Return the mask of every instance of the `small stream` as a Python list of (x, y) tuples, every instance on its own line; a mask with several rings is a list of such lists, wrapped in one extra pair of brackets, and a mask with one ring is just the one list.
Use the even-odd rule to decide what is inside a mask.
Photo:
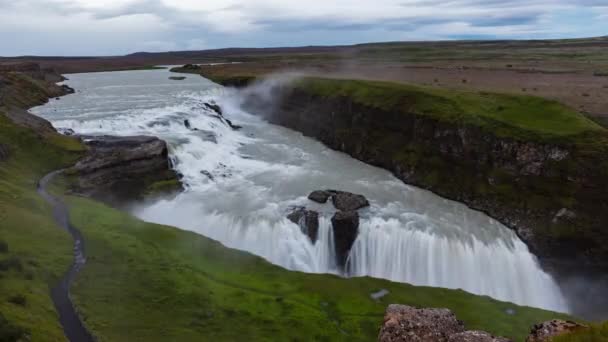
[[(174, 226), (215, 239), (227, 246), (251, 252), (287, 269), (313, 273), (334, 273), (346, 276), (370, 276), (421, 285), (461, 289), (515, 303), (559, 311), (569, 311), (566, 302), (554, 280), (540, 268), (537, 260), (514, 232), (486, 215), (402, 182), (385, 170), (367, 165), (291, 130), (272, 125), (240, 109), (238, 91), (222, 88), (198, 76), (190, 75), (183, 81), (171, 81), (167, 70), (153, 70), (69, 75), (67, 83), (79, 92), (34, 109), (35, 113), (49, 119), (57, 128), (69, 128), (81, 134), (154, 135), (168, 141), (174, 168), (183, 175), (186, 191), (177, 197), (140, 205), (134, 209), (134, 214), (145, 220)], [(336, 267), (330, 218), (335, 211), (331, 204), (317, 204), (306, 199), (310, 191), (328, 188), (348, 191), (365, 195), (372, 205), (361, 211), (360, 232), (349, 257), (349, 274), (344, 274)], [(292, 206), (305, 206), (321, 213), (319, 239), (315, 245), (286, 216)], [(226, 117), (244, 128), (236, 131), (217, 119), (203, 103), (213, 101), (222, 106)], [(195, 130), (186, 128), (186, 119)]]

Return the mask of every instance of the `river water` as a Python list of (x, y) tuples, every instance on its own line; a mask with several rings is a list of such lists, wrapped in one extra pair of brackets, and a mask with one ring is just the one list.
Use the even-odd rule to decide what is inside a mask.
[[(307, 195), (314, 190), (330, 188), (364, 194), (372, 205), (361, 211), (360, 231), (349, 257), (349, 273), (342, 276), (370, 276), (421, 285), (461, 289), (520, 304), (567, 312), (567, 304), (554, 280), (540, 268), (536, 259), (514, 232), (486, 215), (402, 182), (386, 171), (362, 163), (291, 130), (272, 125), (239, 109), (239, 91), (223, 88), (199, 76), (190, 75), (183, 81), (168, 80), (170, 73), (166, 70), (71, 74), (67, 83), (78, 92), (34, 109), (34, 113), (46, 118), (59, 128), (70, 128), (80, 134), (155, 135), (167, 141), (174, 166), (183, 176), (186, 191), (176, 197), (137, 206), (132, 212), (143, 220), (180, 227), (217, 240), (229, 247), (251, 252), (287, 269), (315, 273), (342, 273), (336, 268), (330, 218), (335, 211), (331, 204), (319, 205), (308, 200)], [(304, 206), (321, 212), (319, 239), (314, 245), (286, 215), (292, 206)], [(229, 127), (203, 105), (211, 100), (222, 106), (226, 117), (244, 128), (236, 131)], [(186, 128), (183, 120), (188, 120), (194, 130)]]

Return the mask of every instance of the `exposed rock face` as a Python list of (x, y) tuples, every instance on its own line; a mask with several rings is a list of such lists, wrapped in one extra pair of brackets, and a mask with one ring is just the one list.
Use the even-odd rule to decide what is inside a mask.
[(155, 137), (142, 136), (128, 137), (120, 137), (106, 136), (96, 137), (84, 136), (83, 140), (90, 148), (90, 152), (72, 168), (73, 172), (79, 176), (75, 191), (84, 195), (90, 196), (113, 204), (117, 204), (140, 197), (149, 185), (158, 182), (177, 179), (175, 172), (170, 169), (167, 147), (165, 142)]
[(457, 319), (455, 315), (448, 309), (417, 309), (409, 306), (392, 304), (387, 308), (383, 325), (381, 328), (378, 339), (379, 342), (510, 342), (510, 340), (502, 337), (495, 337), (485, 332), (479, 331), (465, 331), (465, 327), (463, 323)]
[(318, 191), (313, 191), (308, 197), (309, 200), (322, 204), (326, 203), (332, 195), (330, 192), (326, 191), (316, 190)]
[(293, 210), (290, 214), (288, 214), (287, 218), (300, 226), (304, 234), (305, 234), (309, 237), (313, 244), (317, 241), (318, 237), (319, 221), (319, 216), (318, 212), (306, 209), (302, 207), (298, 207)]
[(514, 229), (546, 266), (553, 266), (565, 264), (588, 265), (608, 268), (608, 232), (605, 228), (608, 216), (608, 167), (602, 166), (608, 158), (608, 151), (591, 152), (558, 143), (543, 143), (512, 137), (501, 137), (475, 125), (443, 121), (426, 115), (396, 113), (355, 102), (347, 96), (323, 97), (299, 87), (281, 86), (276, 89), (275, 103), (262, 105), (263, 99), (251, 95), (245, 106), (254, 111), (258, 108), (275, 108), (274, 111), (258, 112), (273, 123), (297, 130), (308, 136), (315, 137), (329, 147), (349, 154), (355, 158), (391, 171), (404, 182), (428, 189), (444, 197), (465, 203), (472, 208), (486, 213)]
[(552, 320), (535, 325), (532, 329), (530, 335), (527, 337), (526, 342), (550, 342), (552, 338), (562, 335), (575, 332), (581, 330), (589, 328), (585, 326), (575, 322), (559, 320)]
[(308, 199), (317, 203), (324, 204), (331, 198), (334, 207), (338, 210), (331, 220), (333, 229), (336, 258), (337, 265), (344, 268), (353, 244), (358, 234), (359, 220), (359, 216), (357, 210), (369, 206), (368, 200), (362, 195), (354, 194), (349, 192), (333, 190), (317, 190), (309, 194)]
[(318, 203), (324, 204), (331, 198), (333, 204), (335, 208), (341, 211), (355, 211), (363, 208), (369, 206), (368, 200), (362, 195), (350, 193), (351, 192), (332, 190), (317, 190), (308, 195), (308, 199)]
[(344, 268), (351, 248), (357, 237), (359, 224), (359, 214), (355, 211), (347, 211), (349, 212), (338, 211), (331, 219), (333, 229), (336, 258), (337, 265)]
[(378, 341), (383, 342), (412, 342), (417, 341), (424, 342), (428, 341), (443, 342), (447, 342), (450, 336), (465, 331), (464, 325), (449, 309), (418, 309), (403, 305), (398, 305), (392, 304), (387, 308), (383, 325), (380, 331)]
[(65, 79), (61, 76), (52, 70), (41, 69), (36, 63), (20, 63), (0, 64), (0, 104), (12, 109), (27, 109), (37, 105), (41, 105), (47, 102), (49, 98), (55, 98), (74, 92), (69, 86), (61, 86), (54, 84)]
[(220, 106), (214, 103), (204, 103), (204, 106), (209, 109), (213, 111), (217, 114), (221, 116), (223, 116), (223, 112)]
[(347, 192), (337, 191), (332, 195), (332, 201), (336, 209), (343, 211), (355, 211), (362, 208), (369, 206), (369, 203), (366, 198), (362, 195), (355, 194)]

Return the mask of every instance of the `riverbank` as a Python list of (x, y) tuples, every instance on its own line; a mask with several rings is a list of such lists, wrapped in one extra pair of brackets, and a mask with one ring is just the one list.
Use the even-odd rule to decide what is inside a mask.
[[(459, 291), (413, 286), (369, 278), (345, 279), (328, 275), (311, 275), (287, 271), (249, 254), (228, 249), (202, 236), (167, 227), (142, 222), (120, 211), (81, 197), (68, 196), (72, 222), (81, 229), (87, 246), (88, 261), (73, 289), (73, 299), (87, 326), (96, 338), (111, 340), (164, 340), (237, 339), (245, 335), (255, 339), (329, 339), (369, 340), (376, 337), (386, 305), (395, 302), (426, 307), (449, 307), (472, 328), (487, 330), (497, 335), (523, 339), (532, 324), (563, 315), (501, 302)], [(26, 300), (1, 301), (0, 309), (12, 329), (35, 340), (57, 340), (63, 337), (47, 289), (69, 265), (71, 258), (70, 238), (53, 223), (50, 209), (36, 194), (36, 181), (48, 172), (71, 165), (83, 155), (84, 149), (77, 139), (60, 135), (53, 131), (43, 134), (31, 127), (20, 126), (2, 115), (0, 141), (3, 150), (0, 171), (2, 175), (0, 202), (3, 224), (2, 239), (7, 247), (1, 260), (13, 260), (9, 269), (3, 271), (3, 293), (20, 294)], [(51, 188), (55, 194), (63, 194), (69, 183), (59, 183)], [(389, 294), (377, 301), (370, 297), (380, 289), (387, 289)]]

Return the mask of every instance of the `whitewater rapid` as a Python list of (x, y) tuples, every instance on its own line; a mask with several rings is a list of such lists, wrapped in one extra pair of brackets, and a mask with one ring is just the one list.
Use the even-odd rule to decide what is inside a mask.
[[(483, 214), (420, 189), (404, 184), (386, 171), (367, 165), (290, 130), (272, 125), (239, 109), (239, 92), (220, 87), (198, 76), (189, 76), (185, 81), (170, 81), (166, 70), (154, 70), (70, 75), (69, 85), (77, 89), (77, 93), (34, 109), (35, 113), (49, 119), (56, 127), (73, 129), (76, 133), (126, 135), (142, 134), (158, 136), (168, 142), (173, 166), (181, 174), (186, 190), (177, 197), (140, 205), (133, 210), (135, 215), (147, 221), (170, 225), (195, 232), (219, 241), (227, 246), (251, 252), (287, 269), (313, 273), (333, 273), (348, 276), (370, 276), (421, 285), (463, 289), (470, 292), (520, 304), (566, 312), (568, 307), (555, 281), (539, 267), (538, 261), (513, 231)], [(347, 274), (341, 274), (336, 266), (330, 218), (335, 211), (331, 204), (320, 205), (307, 200), (310, 191), (328, 188), (364, 194), (372, 205), (361, 211), (360, 231), (349, 257)], [(286, 215), (293, 206), (304, 206), (320, 212), (319, 240), (314, 245), (298, 226), (287, 219)], [(204, 103), (214, 101), (223, 107), (226, 117), (244, 128), (236, 132), (214, 116)], [(187, 129), (185, 119), (197, 130)]]

